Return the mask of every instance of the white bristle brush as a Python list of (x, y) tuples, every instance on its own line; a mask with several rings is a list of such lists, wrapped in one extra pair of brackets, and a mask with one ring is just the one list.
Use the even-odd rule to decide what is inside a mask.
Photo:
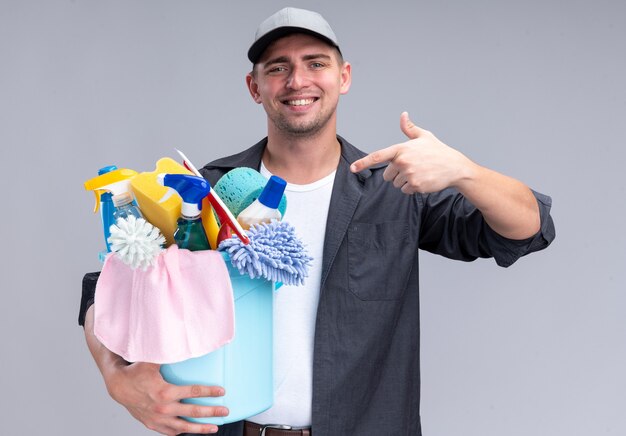
[(140, 267), (144, 270), (154, 265), (157, 257), (163, 250), (163, 246), (165, 239), (157, 228), (142, 218), (137, 218), (131, 215), (127, 219), (119, 218), (116, 223), (110, 227), (110, 231), (111, 235), (108, 240), (110, 244), (111, 251), (116, 253), (123, 262), (134, 269)]

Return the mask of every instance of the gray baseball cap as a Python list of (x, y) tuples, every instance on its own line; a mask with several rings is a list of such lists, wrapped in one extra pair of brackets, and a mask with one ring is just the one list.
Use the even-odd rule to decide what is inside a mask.
[(248, 58), (253, 63), (257, 62), (267, 47), (274, 41), (282, 37), (292, 33), (304, 33), (312, 35), (339, 49), (337, 39), (333, 31), (327, 21), (318, 13), (311, 11), (297, 8), (287, 7), (275, 13), (260, 24), (256, 32), (254, 41), (248, 51)]

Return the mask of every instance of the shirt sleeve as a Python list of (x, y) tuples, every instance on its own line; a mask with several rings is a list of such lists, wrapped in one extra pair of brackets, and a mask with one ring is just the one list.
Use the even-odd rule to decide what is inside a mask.
[(83, 277), (82, 288), (82, 293), (79, 312), (78, 322), (80, 326), (84, 326), (86, 313), (90, 306), (93, 305), (95, 297), (95, 291), (98, 278), (99, 278), (100, 272), (92, 272), (87, 274)]
[(463, 196), (455, 190), (448, 189), (437, 193), (416, 196), (416, 200), (421, 207), (420, 248), (452, 259), (471, 261), (476, 259), (493, 257), (499, 266), (508, 267), (524, 255), (546, 248), (555, 239), (555, 226), (550, 214), (551, 198), (538, 192), (533, 191), (539, 207), (541, 223), (539, 231), (532, 237), (522, 240), (514, 240), (503, 237), (490, 228), (479, 211)]

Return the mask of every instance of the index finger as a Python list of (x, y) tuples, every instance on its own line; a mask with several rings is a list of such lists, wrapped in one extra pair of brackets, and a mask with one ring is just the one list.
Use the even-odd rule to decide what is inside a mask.
[(164, 395), (171, 401), (176, 401), (188, 398), (207, 397), (217, 397), (225, 395), (225, 391), (222, 387), (218, 386), (192, 385), (185, 386), (171, 386), (169, 390)]
[(352, 163), (350, 167), (351, 171), (355, 173), (362, 171), (382, 162), (387, 162), (391, 161), (395, 158), (396, 154), (396, 146), (395, 145), (373, 152), (362, 158)]

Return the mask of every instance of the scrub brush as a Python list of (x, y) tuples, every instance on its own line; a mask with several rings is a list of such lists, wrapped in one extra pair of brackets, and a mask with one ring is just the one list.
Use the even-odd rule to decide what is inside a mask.
[(296, 235), (294, 227), (284, 221), (273, 220), (269, 223), (253, 224), (247, 232), (251, 243), (244, 245), (239, 238), (233, 237), (222, 242), (219, 246), (219, 251), (225, 251), (230, 255), (231, 263), (242, 274), (248, 274), (252, 279), (261, 277), (274, 282), (281, 282), (287, 285), (302, 285), (308, 274), (308, 269), (313, 258), (309, 256), (300, 240)]
[(140, 267), (145, 270), (150, 266), (154, 265), (157, 257), (163, 250), (165, 239), (157, 228), (142, 218), (137, 218), (131, 215), (126, 218), (119, 218), (115, 224), (111, 225), (110, 230), (111, 235), (108, 240), (110, 244), (111, 251), (116, 253), (122, 261), (133, 269)]

